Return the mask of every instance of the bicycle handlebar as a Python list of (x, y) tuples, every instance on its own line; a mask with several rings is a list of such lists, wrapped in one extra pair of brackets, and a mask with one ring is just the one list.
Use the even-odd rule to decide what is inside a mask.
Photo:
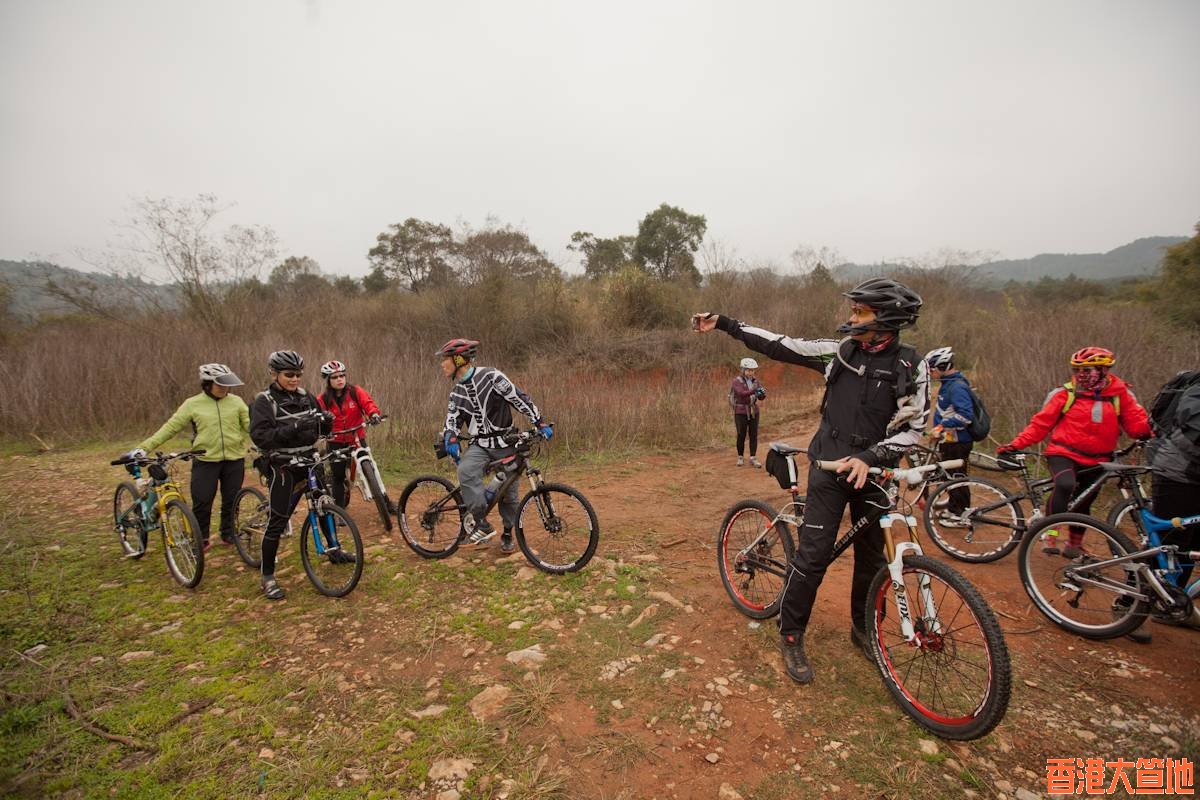
[[(329, 436), (335, 436), (353, 433), (370, 425), (378, 424), (368, 419), (358, 425), (352, 428), (339, 431), (332, 431)], [(379, 422), (381, 422), (388, 419), (388, 415), (380, 415)]]
[(110, 465), (115, 466), (121, 466), (135, 463), (141, 465), (157, 462), (165, 462), (174, 459), (180, 459), (187, 460), (195, 456), (203, 454), (207, 451), (203, 448), (173, 453), (166, 453), (158, 452), (155, 457), (150, 457), (149, 455), (137, 458), (132, 458), (127, 455), (121, 457), (115, 460), (110, 461)]
[[(881, 467), (869, 467), (868, 473), (911, 484), (919, 483), (925, 480), (924, 475), (939, 470), (950, 470), (960, 468), (964, 465), (964, 459), (952, 459), (950, 460), (904, 469), (900, 469)], [(835, 472), (844, 464), (837, 461), (817, 460), (813, 462), (818, 468), (827, 471)]]

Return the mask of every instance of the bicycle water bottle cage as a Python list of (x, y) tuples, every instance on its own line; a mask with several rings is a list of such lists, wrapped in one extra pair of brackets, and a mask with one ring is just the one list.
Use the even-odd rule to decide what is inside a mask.
[(150, 477), (157, 481), (166, 481), (168, 478), (168, 473), (164, 465), (160, 463), (154, 463), (149, 466)]

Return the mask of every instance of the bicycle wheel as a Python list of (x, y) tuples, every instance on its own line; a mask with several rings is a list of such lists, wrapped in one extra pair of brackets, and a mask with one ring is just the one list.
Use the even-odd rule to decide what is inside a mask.
[(590, 561), (598, 545), (600, 532), (597, 517), (590, 503), (578, 490), (564, 484), (544, 483), (537, 490), (527, 493), (518, 506), (515, 534), (517, 543), (529, 562), (541, 570), (554, 574), (563, 574), (579, 570)]
[(376, 508), (385, 530), (390, 532), (393, 528), (393, 523), (387, 505), (387, 496), (381, 481), (375, 464), (369, 460), (363, 462), (361, 466), (364, 477), (369, 487)]
[(461, 541), (463, 514), (461, 494), (455, 485), (445, 478), (437, 475), (425, 475), (414, 479), (403, 489), (398, 502), (397, 516), (403, 538), (413, 551), (424, 558), (437, 559), (448, 557), (456, 551)]
[(893, 588), (890, 570), (886, 566), (877, 573), (869, 591), (864, 623), (873, 654), (886, 686), (901, 709), (921, 726), (943, 738), (958, 740), (980, 739), (1004, 718), (1011, 694), (1011, 664), (1002, 631), (994, 615), (978, 590), (950, 566), (922, 554), (905, 557), (902, 571), (907, 604), (916, 637), (907, 641), (901, 628), (897, 589)]
[[(300, 549), (303, 566), (310, 580), (321, 594), (328, 596), (343, 597), (353, 590), (361, 577), (364, 561), (361, 538), (356, 525), (343, 509), (333, 504), (323, 504), (317, 515), (320, 531), (312, 531), (312, 514), (307, 514), (301, 533)], [(343, 562), (332, 560), (328, 552), (338, 547), (345, 556), (352, 556), (351, 560)], [(318, 553), (315, 536), (322, 536), (321, 546), (326, 552)]]
[[(725, 589), (736, 608), (742, 613), (754, 619), (767, 619), (779, 613), (789, 565), (794, 553), (794, 543), (787, 522), (781, 521), (772, 526), (777, 514), (770, 505), (759, 500), (747, 499), (738, 502), (728, 511), (719, 529), (716, 546), (718, 571)], [(797, 517), (803, 514), (803, 499), (800, 506)]]
[(135, 560), (139, 559), (146, 553), (147, 535), (141, 514), (139, 503), (141, 498), (136, 486), (131, 482), (125, 481), (119, 483), (115, 490), (113, 504), (114, 528), (126, 557)]
[(261, 546), (269, 517), (269, 503), (263, 492), (256, 487), (246, 486), (239, 490), (234, 499), (234, 543), (241, 558), (246, 565), (258, 569), (261, 565)]
[[(926, 532), (941, 550), (956, 559), (973, 563), (985, 563), (1000, 559), (1016, 548), (1025, 525), (1025, 516), (1018, 499), (999, 485), (989, 480), (975, 477), (953, 479), (937, 486), (928, 497), (923, 513), (923, 521)], [(947, 507), (951, 492), (957, 489), (966, 489), (969, 493), (969, 504), (962, 514), (952, 514)]]
[(190, 507), (181, 499), (171, 499), (166, 503), (160, 524), (167, 566), (172, 576), (178, 583), (187, 588), (194, 588), (201, 580), (204, 568), (204, 556), (199, 525)]
[(1139, 573), (1132, 571), (1137, 562), (1104, 565), (1106, 560), (1138, 552), (1138, 548), (1122, 533), (1104, 522), (1081, 514), (1065, 513), (1043, 517), (1025, 533), (1018, 555), (1020, 579), (1031, 600), (1046, 617), (1067, 631), (1092, 640), (1122, 637), (1142, 624), (1152, 602), (1131, 597), (1130, 592), (1149, 595), (1150, 591)]

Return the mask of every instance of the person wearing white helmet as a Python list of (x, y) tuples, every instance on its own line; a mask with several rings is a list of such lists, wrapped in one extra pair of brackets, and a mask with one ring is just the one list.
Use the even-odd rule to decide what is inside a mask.
[(744, 453), (747, 436), (749, 440), (750, 463), (755, 468), (761, 468), (761, 463), (756, 459), (758, 426), (760, 413), (758, 403), (766, 397), (766, 391), (756, 377), (758, 366), (756, 359), (746, 357), (739, 362), (739, 374), (733, 378), (728, 397), (733, 413), (736, 433), (737, 467), (744, 466)]
[[(955, 365), (955, 355), (951, 347), (945, 346), (930, 351), (925, 357), (931, 379), (940, 381), (933, 417), (934, 425), (929, 431), (929, 436), (937, 446), (941, 460), (963, 459), (964, 465), (956, 473), (967, 475), (970, 454), (973, 448), (974, 439), (971, 433), (971, 427), (977, 412), (969, 381)], [(963, 485), (950, 491), (945, 499), (946, 505), (938, 510), (937, 518), (944, 527), (964, 528), (968, 526), (961, 516), (970, 504), (970, 485)]]
[(200, 527), (200, 536), (205, 548), (209, 547), (211, 516), (218, 485), (221, 491), (220, 535), (223, 543), (232, 544), (234, 499), (244, 479), (244, 460), (249, 442), (249, 410), (242, 398), (230, 392), (230, 388), (243, 385), (242, 381), (227, 365), (209, 362), (199, 367), (200, 393), (186, 399), (160, 429), (140, 444), (134, 452), (153, 451), (186, 429), (192, 438), (188, 447), (206, 450), (192, 462), (190, 487), (193, 510)]
[[(336, 360), (330, 360), (321, 366), (320, 373), (325, 382), (325, 390), (316, 398), (320, 408), (333, 416), (331, 435), (326, 439), (329, 449), (353, 448), (358, 440), (366, 442), (365, 433), (361, 430), (351, 433), (338, 433), (352, 430), (365, 423), (375, 425), (383, 419), (380, 410), (374, 400), (365, 388), (348, 382), (346, 363)], [(335, 504), (344, 509), (348, 508), (352, 495), (350, 490), (349, 461), (336, 461), (331, 464), (331, 489)]]

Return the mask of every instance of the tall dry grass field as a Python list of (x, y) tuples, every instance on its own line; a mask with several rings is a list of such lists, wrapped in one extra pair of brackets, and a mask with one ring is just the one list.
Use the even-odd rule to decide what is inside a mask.
[[(725, 393), (737, 359), (746, 351), (721, 333), (696, 337), (686, 326), (689, 313), (700, 310), (718, 311), (794, 337), (829, 337), (845, 310), (840, 287), (758, 272), (714, 274), (699, 290), (642, 281), (633, 285), (576, 281), (535, 284), (492, 284), (423, 293), (347, 297), (330, 290), (303, 297), (265, 297), (228, 303), (222, 329), (199, 327), (185, 315), (139, 316), (123, 322), (82, 317), (44, 322), (10, 337), (0, 348), (6, 390), (0, 394), (0, 428), (8, 439), (39, 438), (57, 444), (88, 438), (135, 442), (162, 422), (184, 397), (197, 391), (196, 365), (214, 360), (229, 364), (248, 384), (241, 392), (248, 400), (267, 383), (266, 355), (276, 349), (297, 349), (308, 361), (308, 389), (319, 390), (318, 365), (331, 357), (348, 363), (352, 381), (366, 386), (393, 418), (381, 445), (424, 453), (442, 426), (448, 389), (432, 351), (452, 335), (482, 340), (481, 362), (507, 371), (559, 426), (560, 446), (574, 453), (637, 447), (669, 448), (711, 442), (729, 427)], [(904, 335), (922, 352), (940, 345), (952, 345), (994, 414), (997, 439), (1010, 435), (1037, 409), (1048, 391), (1069, 378), (1067, 356), (1083, 345), (1103, 345), (1118, 353), (1115, 372), (1131, 382), (1145, 402), (1175, 371), (1200, 365), (1200, 335), (1170, 325), (1146, 306), (1081, 303), (1047, 306), (972, 286), (960, 274), (936, 271), (905, 275), (926, 300), (919, 327)], [(793, 404), (812, 404), (814, 372), (791, 367), (770, 372), (772, 414)]]

